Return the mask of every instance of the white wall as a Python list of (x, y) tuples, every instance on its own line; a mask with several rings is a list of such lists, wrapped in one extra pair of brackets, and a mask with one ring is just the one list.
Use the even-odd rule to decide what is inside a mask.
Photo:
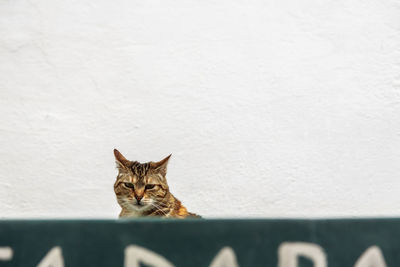
[(173, 152), (168, 176), (172, 191), (192, 211), (208, 217), (253, 217), (400, 216), (400, 5), (398, 1), (363, 0), (345, 1), (181, 0), (118, 0), (114, 1), (2, 0), (0, 8), (0, 217), (96, 217), (116, 218), (119, 211), (112, 188), (116, 173), (112, 151), (115, 146), (129, 158), (141, 161), (158, 160)]

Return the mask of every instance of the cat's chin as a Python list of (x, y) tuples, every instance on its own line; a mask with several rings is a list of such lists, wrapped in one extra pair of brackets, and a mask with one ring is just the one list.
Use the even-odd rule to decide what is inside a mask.
[(130, 208), (134, 211), (142, 211), (140, 212), (147, 210), (151, 208), (151, 205), (142, 205), (132, 204), (134, 205), (130, 205)]

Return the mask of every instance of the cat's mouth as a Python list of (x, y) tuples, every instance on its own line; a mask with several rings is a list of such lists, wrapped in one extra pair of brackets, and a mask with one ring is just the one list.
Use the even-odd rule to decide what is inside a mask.
[(128, 199), (122, 199), (118, 202), (120, 202), (121, 207), (127, 209), (125, 210), (137, 211), (142, 212), (151, 208), (152, 206), (152, 202), (147, 200), (138, 202), (136, 200)]

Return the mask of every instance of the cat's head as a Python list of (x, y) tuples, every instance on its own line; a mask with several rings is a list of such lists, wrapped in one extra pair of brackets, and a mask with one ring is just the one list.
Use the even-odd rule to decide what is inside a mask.
[(118, 171), (117, 179), (114, 185), (114, 189), (119, 205), (126, 210), (139, 213), (148, 210), (157, 206), (169, 191), (168, 185), (166, 179), (167, 166), (170, 155), (158, 162), (154, 162), (140, 163), (136, 161), (127, 160), (117, 149), (114, 149), (114, 153)]

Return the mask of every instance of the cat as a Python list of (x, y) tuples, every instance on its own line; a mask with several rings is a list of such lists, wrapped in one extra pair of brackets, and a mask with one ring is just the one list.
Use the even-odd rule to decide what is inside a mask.
[(116, 149), (114, 149), (114, 154), (116, 161), (118, 171), (118, 175), (114, 187), (114, 191), (116, 195), (118, 203), (122, 209), (119, 215), (120, 218), (154, 216), (158, 217), (181, 218), (200, 218), (200, 216), (193, 213), (188, 212), (181, 202), (170, 193), (166, 178), (167, 166), (171, 154), (159, 162), (154, 162), (140, 163), (136, 161), (129, 161)]

